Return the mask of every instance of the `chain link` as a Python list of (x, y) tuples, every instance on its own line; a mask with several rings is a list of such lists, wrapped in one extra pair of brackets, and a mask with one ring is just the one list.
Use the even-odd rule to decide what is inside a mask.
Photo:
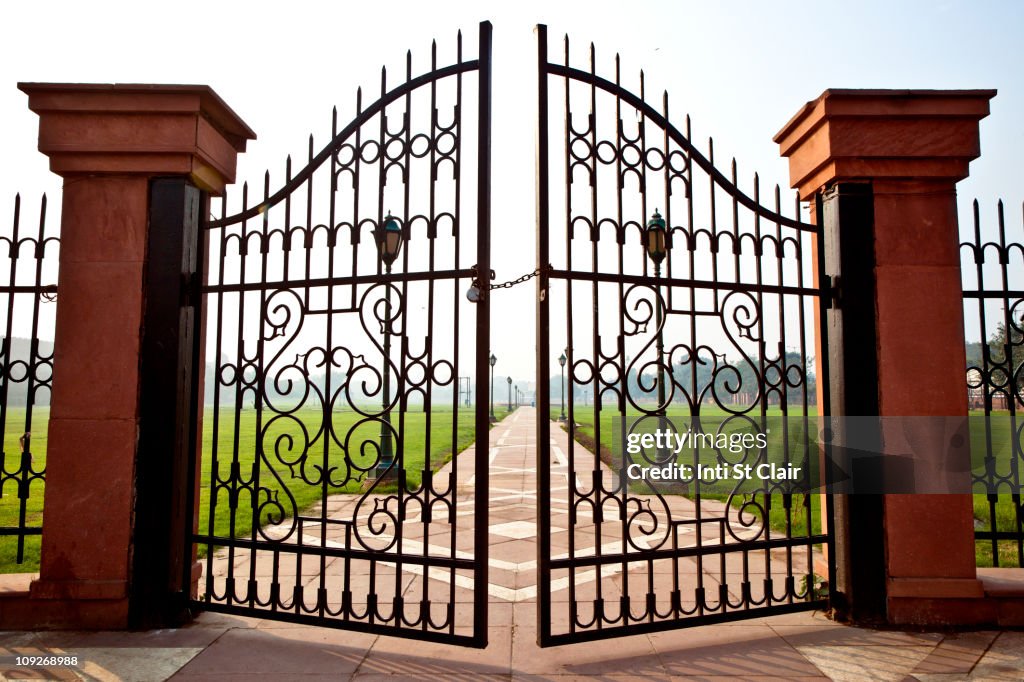
[(493, 284), (488, 287), (491, 290), (506, 288), (510, 288), (514, 286), (525, 282), (540, 274), (540, 267), (532, 272), (513, 280), (497, 284)]

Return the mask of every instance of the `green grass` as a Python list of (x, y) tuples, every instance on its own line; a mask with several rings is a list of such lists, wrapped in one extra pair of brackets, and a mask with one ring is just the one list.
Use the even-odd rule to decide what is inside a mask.
[[(314, 410), (300, 411), (290, 418), (278, 418), (276, 422), (262, 425), (262, 438), (257, 432), (256, 411), (243, 410), (236, 437), (232, 411), (222, 415), (217, 426), (217, 450), (213, 449), (213, 413), (208, 409), (204, 417), (204, 453), (201, 485), (199, 533), (209, 533), (211, 483), (215, 453), (220, 479), (228, 477), (236, 461), (233, 445), (237, 440), (237, 467), (243, 479), (251, 478), (260, 440), (267, 455), (259, 461), (260, 487), (268, 489), (257, 498), (262, 506), (261, 524), (281, 515), (290, 516), (320, 501), (325, 492), (320, 471), (325, 467), (322, 413)], [(400, 468), (404, 471), (407, 489), (420, 487), (425, 468), (435, 472), (474, 442), (473, 407), (459, 410), (453, 445), (453, 411), (449, 408), (434, 408), (430, 415), (429, 431), (426, 412), (414, 411), (392, 414), (392, 423), (402, 439)], [(347, 437), (350, 458), (356, 466), (369, 467), (376, 457), (374, 445), (380, 441), (380, 423), (365, 421), (361, 415), (350, 410), (333, 413), (333, 431), (344, 444)], [(213, 534), (219, 537), (243, 537), (251, 534), (253, 523), (252, 500), (249, 492), (240, 490), (233, 514), (230, 487), (219, 489), (213, 512)], [(328, 450), (326, 468), (333, 469), (326, 490), (327, 495), (361, 493), (366, 485), (366, 476), (357, 470), (347, 471), (342, 449), (333, 442)], [(397, 481), (385, 481), (374, 490), (385, 493), (397, 490)], [(507, 411), (495, 409), (495, 416), (500, 419), (507, 415)], [(279, 448), (284, 464), (275, 455), (275, 447)], [(272, 497), (282, 505), (267, 504)], [(400, 448), (396, 442), (394, 448), (397, 457)], [(304, 464), (301, 454), (308, 451)]]
[[(764, 495), (758, 495), (758, 502), (763, 505), (767, 500), (769, 525), (774, 532), (789, 533), (795, 537), (808, 535), (807, 512), (805, 504), (810, 508), (811, 534), (819, 534), (821, 530), (821, 496), (816, 494), (788, 496), (773, 493), (766, 501)], [(576, 426), (574, 435), (577, 442), (592, 453), (596, 450), (594, 434), (594, 406), (584, 407), (576, 406), (573, 416)], [(601, 442), (600, 449), (602, 461), (615, 469), (622, 465), (615, 461), (611, 449), (614, 420), (619, 417), (618, 411), (602, 410), (600, 414)], [(701, 499), (728, 501), (737, 508), (752, 499), (751, 494), (731, 496), (717, 491), (712, 493), (701, 492)], [(768, 434), (769, 461), (782, 462), (782, 434), (777, 431)], [(716, 425), (729, 415), (723, 409), (702, 411), (702, 421), (706, 428), (710, 425)], [(679, 424), (688, 419), (689, 412), (682, 408), (667, 411), (665, 416)], [(802, 453), (802, 443), (797, 435), (790, 433), (791, 453)], [(642, 482), (635, 482), (630, 485), (634, 493), (652, 493), (650, 486)], [(672, 494), (673, 485), (660, 484), (659, 492)], [(768, 417), (782, 417), (781, 411), (777, 408), (768, 411)], [(551, 409), (551, 418), (556, 421), (560, 413), (560, 406)], [(635, 417), (641, 414), (631, 407), (627, 412), (627, 416)], [(679, 494), (690, 496), (687, 491), (680, 489)], [(642, 430), (652, 430), (657, 425), (652, 422), (650, 428)], [(710, 457), (705, 455), (705, 460), (710, 462)]]
[[(991, 417), (990, 442), (983, 424), (972, 423), (971, 436), (972, 468), (976, 471), (984, 471), (983, 459), (990, 445), (997, 462), (996, 471), (1004, 474), (1009, 471), (1009, 463), (1013, 450), (1013, 435), (1008, 411), (993, 411)], [(985, 494), (972, 495), (976, 530), (994, 530), (1014, 532), (1018, 531), (1016, 506), (1010, 494), (1003, 493), (995, 496), (991, 501), (995, 503), (994, 507), (990, 505), (990, 496)], [(1000, 567), (1020, 567), (1017, 541), (1000, 540), (996, 544)], [(995, 565), (992, 542), (988, 540), (978, 540), (975, 545), (977, 567), (991, 567)], [(984, 417), (983, 411), (971, 410), (971, 417)]]
[[(434, 410), (431, 422), (430, 468), (436, 471), (456, 453), (473, 444), (472, 408), (461, 408), (455, 446), (452, 448), (452, 414), (450, 410)], [(410, 485), (419, 485), (425, 463), (426, 421), (424, 412), (408, 412), (404, 418), (405, 467)], [(14, 537), (0, 537), (0, 573), (38, 572), (40, 536), (29, 536), (25, 542), (25, 562), (15, 563), (16, 541)], [(21, 448), (18, 441), (24, 431), (25, 409), (9, 409), (4, 437), (5, 467), (8, 472), (19, 466)], [(251, 473), (257, 438), (254, 409), (243, 411), (238, 433), (239, 469), (247, 476)], [(202, 474), (200, 532), (208, 531), (213, 411), (207, 408), (204, 420), (204, 463)], [(287, 483), (297, 509), (302, 509), (319, 500), (322, 488), (293, 479), (288, 467), (277, 464), (274, 469)], [(34, 467), (45, 467), (48, 408), (34, 408), (31, 447)], [(222, 476), (226, 475), (233, 460), (233, 424), (230, 411), (226, 411), (219, 424), (218, 449)], [(17, 486), (10, 480), (3, 489), (0, 499), (0, 527), (16, 526), (18, 521)], [(1003, 494), (996, 497), (995, 516), (997, 530), (1016, 531), (1016, 512), (1010, 495)], [(577, 439), (593, 453), (593, 408), (576, 407)], [(41, 524), (44, 484), (37, 480), (32, 484), (26, 519), (28, 526)], [(231, 531), (229, 497), (226, 491), (220, 494), (215, 512), (214, 533), (224, 537)], [(234, 531), (236, 536), (249, 535), (252, 525), (249, 500), (244, 492), (239, 496)], [(977, 528), (988, 528), (992, 525), (988, 495), (974, 495), (974, 513)], [(780, 495), (773, 495), (768, 519), (774, 531), (785, 532), (786, 514)], [(1000, 541), (997, 545), (1000, 566), (1018, 566), (1017, 545), (1015, 541)], [(1011, 444), (1009, 428), (995, 428), (991, 434), (994, 452), (1008, 452)], [(993, 566), (992, 542), (980, 541), (976, 543), (977, 566)], [(262, 465), (261, 483), (278, 493), (278, 500), (287, 501), (283, 485)], [(343, 412), (334, 415), (335, 430), (343, 434), (356, 422), (356, 414)], [(811, 495), (808, 500), (811, 505), (812, 533), (820, 532), (819, 495)], [(602, 432), (610, 437), (602, 449), (604, 457), (608, 457), (613, 412), (605, 410), (602, 414)], [(972, 429), (972, 452), (986, 453), (984, 430)], [(805, 512), (802, 508), (792, 515), (794, 535), (806, 534)], [(309, 411), (296, 415), (307, 428), (319, 428), (319, 414)], [(362, 484), (354, 481), (330, 492), (358, 492)], [(499, 421), (510, 414), (505, 405), (495, 404), (495, 416)], [(363, 427), (356, 434), (376, 441), (376, 429)], [(297, 421), (290, 429), (280, 429), (277, 435), (288, 434), (298, 437)], [(338, 447), (332, 447), (332, 463), (338, 464)], [(778, 449), (779, 436), (768, 447)], [(559, 407), (552, 410), (552, 418), (557, 420)], [(723, 495), (705, 496), (714, 499), (726, 499)], [(708, 413), (710, 420), (724, 414)]]
[[(260, 459), (260, 485), (269, 490), (259, 498), (262, 503), (276, 494), (288, 512), (305, 509), (320, 500), (323, 488), (303, 481), (298, 463), (303, 427), (314, 434), (321, 429), (322, 413), (310, 410), (297, 412), (294, 419), (284, 419), (271, 426), (262, 440), (272, 449), (279, 438), (292, 438), (291, 460), (297, 464), (290, 468), (270, 456), (271, 466)], [(255, 409), (242, 410), (237, 430), (237, 445), (233, 410), (224, 409), (217, 423), (217, 452), (219, 476), (226, 479), (235, 465), (242, 479), (251, 478), (259, 439)], [(450, 408), (435, 408), (430, 418), (429, 469), (436, 471), (474, 442), (473, 407), (460, 409), (453, 442), (453, 414)], [(410, 488), (419, 486), (427, 461), (427, 414), (421, 411), (393, 414), (392, 421), (403, 437), (403, 465)], [(214, 514), (213, 532), (217, 537), (246, 536), (251, 533), (253, 517), (249, 492), (238, 491), (233, 527), (229, 487), (218, 492)], [(204, 441), (201, 477), (199, 533), (207, 533), (209, 528), (214, 426), (213, 409), (204, 410)], [(12, 537), (0, 538), (0, 573), (37, 572), (39, 565), (39, 536), (27, 537), (24, 563), (15, 563), (16, 540)], [(36, 408), (33, 415), (32, 449), (36, 468), (45, 466), (46, 430), (49, 410)], [(17, 526), (18, 504), (16, 488), (8, 482), (0, 499), (0, 527)], [(4, 447), (6, 453), (19, 453), (18, 439), (23, 431), (24, 411), (9, 410)], [(39, 525), (42, 520), (43, 485), (37, 481), (30, 490), (28, 524)], [(306, 463), (306, 477), (314, 481), (320, 475), (313, 467), (323, 465), (323, 439), (321, 435), (314, 443)], [(348, 411), (332, 414), (334, 431), (343, 439), (359, 419), (358, 414)], [(366, 424), (351, 431), (356, 442), (379, 440), (379, 425)], [(344, 485), (329, 488), (329, 494), (361, 492), (362, 483), (352, 479)], [(332, 443), (329, 456), (329, 466), (343, 467), (340, 448)], [(510, 413), (496, 405), (495, 416), (500, 420)], [(18, 463), (7, 454), (6, 468), (9, 472)], [(354, 459), (364, 465), (369, 462), (369, 455), (355, 455)], [(264, 507), (262, 516), (265, 521), (274, 510)], [(392, 482), (384, 490), (394, 490), (397, 484)]]
[[(0, 537), (0, 573), (37, 572), (39, 564), (40, 535), (25, 537), (24, 562), (17, 564), (17, 540), (14, 536)], [(12, 408), (7, 411), (3, 447), (3, 471), (8, 473), (21, 469), (21, 459), (22, 447), (19, 440), (26, 430), (26, 410), (22, 408)], [(49, 418), (49, 407), (35, 407), (32, 413), (30, 447), (32, 468), (37, 471), (43, 470), (46, 465), (47, 429)], [(18, 497), (18, 486), (15, 480), (7, 480), (0, 491), (0, 527), (18, 527), (20, 512), (20, 501)], [(40, 526), (42, 522), (44, 480), (36, 480), (30, 483), (25, 522), (27, 526)]]
[[(996, 419), (991, 432), (991, 451), (999, 453), (1000, 471), (1006, 471), (1009, 454), (1012, 450), (1012, 435), (1008, 420), (1004, 425), (998, 418), (1008, 418), (1008, 412), (992, 414)], [(1017, 531), (1017, 513), (1011, 494), (996, 495), (994, 511), (996, 529), (1000, 531)], [(577, 407), (574, 416), (576, 424), (576, 441), (591, 452), (595, 451), (593, 407)], [(975, 524), (978, 529), (990, 529), (993, 510), (987, 494), (975, 494), (973, 498)], [(613, 420), (617, 415), (613, 410), (601, 411), (601, 455), (606, 464), (613, 465), (610, 446)], [(787, 516), (781, 495), (773, 495), (770, 501), (769, 522), (774, 531), (786, 532)], [(1019, 567), (1017, 541), (997, 541), (1000, 567)], [(988, 450), (984, 428), (971, 428), (971, 451), (975, 454), (974, 469), (978, 470), (983, 468), (980, 462)], [(991, 541), (976, 541), (976, 562), (979, 567), (994, 566)], [(808, 501), (812, 508), (812, 533), (820, 532), (820, 495), (810, 495)], [(804, 511), (792, 514), (792, 534), (799, 535), (806, 534), (806, 520)], [(780, 452), (781, 436), (776, 434), (769, 437), (769, 455)], [(712, 423), (727, 414), (720, 410), (710, 410), (704, 414)], [(669, 419), (685, 417), (687, 413), (681, 409), (667, 413)], [(726, 499), (728, 496), (703, 494), (704, 499)], [(553, 420), (559, 417), (560, 408), (553, 408), (550, 415)], [(769, 417), (782, 416), (777, 408), (768, 412)], [(734, 506), (740, 506), (745, 498), (739, 497), (732, 500)], [(983, 416), (982, 412), (972, 411), (971, 417)], [(638, 414), (634, 409), (629, 414)]]

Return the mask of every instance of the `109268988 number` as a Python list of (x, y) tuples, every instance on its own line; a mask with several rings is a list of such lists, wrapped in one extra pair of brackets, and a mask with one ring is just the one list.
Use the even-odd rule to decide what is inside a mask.
[(78, 656), (72, 655), (27, 655), (23, 656), (13, 656), (14, 665), (19, 667), (26, 666), (30, 667), (35, 666), (77, 666), (79, 662)]

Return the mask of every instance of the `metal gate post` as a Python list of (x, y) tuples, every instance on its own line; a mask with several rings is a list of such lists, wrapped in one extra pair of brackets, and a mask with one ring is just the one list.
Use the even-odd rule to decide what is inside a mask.
[[(845, 380), (853, 377), (877, 375), (878, 361), (875, 345), (862, 341), (876, 335), (875, 316), (873, 195), (870, 183), (838, 183), (817, 197), (817, 223), (822, 226), (825, 270), (835, 286), (851, 294), (827, 308), (825, 327), (827, 337), (829, 382), (829, 413), (837, 415), (879, 415), (878, 387), (870, 382)], [(836, 579), (831, 606), (840, 616), (861, 622), (880, 621), (885, 619), (885, 559), (882, 539), (877, 530), (883, 522), (883, 501), (880, 494), (838, 495), (834, 505)], [(869, 434), (876, 449), (881, 447), (881, 433)]]
[[(801, 110), (775, 138), (782, 155), (789, 158), (791, 182), (803, 199), (824, 198), (825, 239), (832, 238), (834, 274), (839, 274), (840, 307), (846, 324), (865, 324), (853, 332), (861, 339), (854, 344), (849, 328), (838, 334), (844, 356), (831, 362), (832, 416), (960, 417), (968, 413), (964, 381), (965, 359), (955, 183), (968, 176), (968, 163), (980, 155), (978, 121), (986, 116), (995, 91), (829, 90)], [(848, 557), (845, 608), (853, 617), (883, 614), (889, 622), (922, 624), (983, 622), (992, 619), (982, 604), (983, 591), (975, 570), (973, 518), (970, 495), (885, 495), (875, 501), (870, 495), (854, 496), (838, 505), (837, 554)], [(888, 456), (900, 452), (888, 443), (883, 425), (878, 452)], [(934, 448), (927, 451), (933, 465), (940, 465), (944, 452)], [(848, 183), (870, 183), (869, 191)], [(858, 372), (844, 379), (842, 368)]]
[[(183, 523), (188, 509), (158, 509), (174, 498), (173, 462), (173, 444), (159, 441), (176, 433), (178, 409), (172, 397), (151, 394), (187, 377), (177, 376), (179, 346), (167, 349), (157, 328), (170, 320), (175, 327), (180, 306), (183, 227), (199, 217), (193, 185), (218, 194), (234, 177), (236, 156), (255, 135), (207, 86), (42, 84), (20, 84), (29, 97), (29, 108), (40, 115), (39, 150), (50, 158), (50, 168), (65, 179), (62, 210), (59, 305), (56, 322), (55, 369), (47, 455), (48, 471), (40, 577), (23, 597), (6, 601), (0, 627), (124, 628), (133, 623), (149, 625), (166, 621), (167, 612), (156, 603), (180, 587), (169, 561), (178, 548), (165, 546), (178, 541), (163, 536), (172, 517)], [(167, 351), (164, 380), (158, 379), (152, 360)], [(152, 178), (173, 176), (171, 197), (165, 195), (166, 181), (150, 182)], [(140, 356), (148, 345), (150, 352), (140, 366)], [(186, 210), (185, 195), (191, 195), (192, 206)]]
[[(478, 384), (475, 411), (475, 429), (477, 436), (475, 448), (476, 488), (481, 492), (475, 502), (474, 552), (476, 560), (474, 571), (474, 645), (483, 649), (487, 644), (488, 604), (489, 511), (487, 507), (489, 484), (489, 442), (486, 436), (490, 428), (490, 408), (478, 397), (483, 395), (478, 386), (488, 377), (490, 349), (490, 292), (483, 288), (484, 295), (478, 304), (477, 315), (475, 369)], [(477, 267), (483, 282), (487, 285), (491, 268), (491, 87), (492, 31), (491, 22), (483, 21), (479, 28), (478, 144), (477, 155), (478, 182), (477, 193)]]
[(193, 579), (192, 556), (186, 556), (187, 532), (195, 514), (195, 465), (202, 414), (192, 396), (202, 388), (203, 361), (196, 345), (197, 319), (201, 312), (196, 292), (200, 217), (207, 204), (199, 189), (182, 177), (154, 178), (150, 184), (148, 239), (145, 271), (143, 324), (140, 364), (139, 441), (136, 463), (136, 489), (133, 530), (133, 555), (129, 618), (131, 627), (155, 627), (187, 620), (186, 605)]

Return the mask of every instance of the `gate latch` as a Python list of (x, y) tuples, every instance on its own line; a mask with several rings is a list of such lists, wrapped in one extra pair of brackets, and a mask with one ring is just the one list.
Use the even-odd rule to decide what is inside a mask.
[[(484, 289), (479, 280), (477, 265), (470, 268), (474, 275), (471, 285), (466, 294), (468, 300), (475, 303), (483, 299), (484, 295)], [(525, 282), (539, 275), (541, 271), (539, 267), (532, 272), (524, 275), (516, 279), (497, 284), (489, 284), (486, 289), (491, 290), (509, 288)], [(494, 270), (490, 270), (490, 280), (495, 280), (495, 275)]]
[[(466, 296), (469, 301), (473, 303), (477, 303), (484, 299), (484, 288), (479, 281), (479, 272), (478, 268), (475, 264), (471, 269), (473, 276), (470, 287), (466, 292)], [(494, 270), (490, 270), (490, 278), (492, 281), (495, 277)]]

